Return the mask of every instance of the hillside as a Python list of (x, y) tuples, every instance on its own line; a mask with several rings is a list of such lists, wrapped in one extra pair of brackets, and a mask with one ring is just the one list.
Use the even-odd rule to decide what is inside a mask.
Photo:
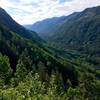
[[(36, 30), (41, 37), (46, 40), (54, 43), (61, 44), (58, 46), (62, 46), (66, 48), (82, 50), (86, 52), (96, 53), (100, 54), (100, 23), (100, 6), (96, 7), (90, 8), (88, 8), (81, 12), (77, 12), (63, 18), (62, 17), (56, 18), (48, 19), (44, 21), (38, 22), (37, 23), (32, 25), (31, 28), (32, 30)], [(58, 19), (57, 23), (55, 23), (51, 20), (56, 20)], [(39, 32), (39, 28), (40, 26), (41, 30)], [(51, 22), (49, 27), (49, 21)], [(33, 28), (36, 27), (36, 29)], [(53, 31), (48, 31), (51, 30)], [(45, 24), (46, 22), (46, 26)], [(41, 27), (42, 26), (44, 27)], [(95, 49), (96, 48), (98, 49)]]
[(97, 46), (99, 49), (100, 37), (100, 5), (99, 7), (89, 8), (88, 8), (82, 12), (79, 13), (74, 17), (69, 20), (68, 20), (62, 24), (56, 32), (51, 38), (51, 40), (58, 42), (64, 43), (67, 44), (76, 45), (80, 45), (89, 44), (93, 46)]
[[(55, 71), (55, 67), (58, 67), (57, 70), (58, 68), (60, 72), (62, 70), (63, 72), (64, 68), (64, 65), (58, 60), (60, 60), (62, 59), (57, 60), (52, 53), (52, 52), (50, 53), (49, 49), (45, 49), (47, 48), (42, 45), (38, 44), (38, 42), (35, 42), (31, 41), (31, 39), (20, 35), (20, 30), (17, 34), (14, 30), (13, 32), (13, 29), (9, 29), (9, 27), (6, 27), (8, 26), (2, 23), (0, 23), (0, 51), (3, 55), (7, 55), (9, 58), (10, 63), (14, 71), (16, 71), (16, 66), (18, 62), (20, 56), (24, 51), (28, 53), (28, 57), (29, 56), (33, 57), (31, 58), (34, 63), (34, 64), (43, 63), (45, 67), (49, 68), (50, 67), (51, 67), (50, 70), (54, 69)], [(61, 67), (59, 66), (63, 66), (63, 67)], [(65, 73), (67, 71), (66, 69)], [(26, 53), (25, 55), (27, 55)], [(50, 71), (49, 72), (50, 74)]]
[(35, 41), (40, 41), (38, 40), (42, 41), (42, 40), (34, 31), (30, 31), (26, 29), (22, 26), (20, 25), (11, 18), (4, 9), (0, 8), (0, 25), (1, 25), (16, 33), (20, 34), (19, 35), (24, 37)]
[(45, 20), (34, 23), (36, 24), (30, 25), (25, 25), (26, 28), (34, 31), (38, 33), (38, 35), (44, 39), (45, 39), (50, 36), (52, 36), (52, 33), (54, 33), (56, 25), (57, 25), (66, 18), (64, 17), (66, 16), (64, 16), (60, 18), (58, 17), (57, 19), (57, 17), (45, 19)]
[[(100, 83), (99, 79), (100, 73), (97, 66), (97, 68), (96, 69), (96, 65), (88, 61), (87, 55), (81, 54), (77, 52), (69, 50), (70, 51), (61, 50), (42, 42), (40, 43), (38, 39), (38, 35), (36, 35), (36, 38), (32, 37), (31, 39), (30, 35), (30, 31), (28, 31), (24, 28), (18, 24), (16, 23), (16, 25), (17, 26), (13, 28), (9, 25), (12, 25), (15, 21), (11, 19), (11, 21), (9, 20), (5, 22), (6, 18), (8, 18), (6, 15), (7, 13), (2, 9), (0, 12), (1, 15), (2, 11), (2, 10), (5, 12), (2, 18), (2, 20), (0, 20), (0, 100), (21, 100), (25, 99), (26, 100), (30, 99), (35, 100), (72, 100), (76, 99), (77, 100), (87, 100), (85, 99), (95, 100), (95, 98), (99, 100), (100, 96), (99, 97), (100, 89)], [(24, 33), (20, 33), (23, 31), (19, 30), (16, 30), (16, 28), (20, 29), (20, 27), (25, 31), (25, 35)], [(31, 36), (34, 36), (33, 32), (32, 32)], [(29, 37), (27, 36), (29, 33)]]
[(32, 30), (38, 33), (39, 36), (46, 40), (47, 40), (55, 34), (58, 29), (63, 23), (77, 15), (77, 12), (74, 13), (68, 16), (56, 17), (46, 19), (42, 21), (36, 22), (35, 24), (31, 25), (25, 25), (23, 26), (30, 30)]

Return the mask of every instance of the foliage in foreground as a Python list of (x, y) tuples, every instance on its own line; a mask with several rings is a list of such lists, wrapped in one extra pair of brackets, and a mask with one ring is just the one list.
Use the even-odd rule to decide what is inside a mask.
[(61, 75), (58, 74), (58, 72), (52, 72), (51, 76), (49, 77), (47, 81), (42, 81), (40, 75), (43, 75), (43, 73), (38, 70), (36, 70), (30, 71), (26, 70), (25, 62), (24, 64), (23, 61), (20, 60), (18, 64), (17, 63), (17, 67), (16, 71), (13, 77), (13, 73), (11, 68), (9, 64), (9, 60), (7, 56), (4, 56), (0, 55), (0, 100), (99, 100), (100, 98), (100, 81), (95, 78), (92, 74), (87, 73), (82, 75), (79, 80), (79, 86), (72, 88), (72, 86), (70, 80), (66, 80), (67, 85), (67, 89), (64, 89), (64, 87)]

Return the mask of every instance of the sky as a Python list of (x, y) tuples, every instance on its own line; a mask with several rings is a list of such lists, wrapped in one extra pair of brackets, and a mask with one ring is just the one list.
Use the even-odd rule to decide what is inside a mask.
[(28, 24), (32, 24), (38, 21), (40, 21), (47, 18), (57, 17), (62, 16), (66, 16), (74, 12), (78, 12), (84, 10), (86, 8), (97, 6), (99, 6), (100, 4), (100, 0), (0, 0), (0, 7), (4, 8), (11, 16), (14, 20), (23, 25)]

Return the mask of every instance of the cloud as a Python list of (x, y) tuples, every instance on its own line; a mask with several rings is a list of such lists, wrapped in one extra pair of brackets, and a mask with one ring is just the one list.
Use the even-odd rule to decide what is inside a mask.
[(60, 3), (69, 2), (73, 1), (71, 0), (59, 0)]
[(77, 11), (81, 11), (85, 9), (86, 8), (100, 5), (100, 0), (0, 0), (0, 6), (4, 8), (15, 20), (21, 24), (31, 24), (37, 21), (42, 20), (46, 18), (55, 17), (59, 16), (68, 15), (72, 13)]

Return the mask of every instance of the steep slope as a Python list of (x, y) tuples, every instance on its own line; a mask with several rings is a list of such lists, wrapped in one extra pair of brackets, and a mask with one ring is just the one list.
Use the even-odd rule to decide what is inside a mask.
[[(99, 46), (100, 42), (100, 5), (99, 7), (89, 8), (85, 10), (84, 11), (79, 13), (73, 18), (69, 20), (68, 20), (63, 24), (61, 26), (56, 32), (55, 35), (53, 35), (50, 39), (50, 41), (54, 41), (58, 43), (58, 42), (61, 43), (68, 45), (69, 45), (73, 48), (77, 48), (81, 49), (81, 46), (85, 51), (87, 48), (88, 53), (89, 51), (92, 52), (93, 50), (93, 53), (100, 53), (100, 44)], [(96, 48), (98, 49), (95, 49)]]
[[(100, 83), (99, 79), (100, 75), (99, 70), (92, 68), (95, 66), (91, 63), (88, 63), (85, 58), (87, 58), (83, 55), (79, 55), (81, 54), (74, 52), (70, 51), (72, 50), (66, 51), (59, 50), (54, 47), (47, 46), (49, 45), (36, 42), (32, 42), (37, 38), (31, 38), (24, 36), (18, 31), (18, 33), (13, 30), (17, 30), (15, 28), (11, 28), (9, 27), (11, 23), (8, 26), (4, 24), (0, 23), (0, 100), (21, 100), (25, 99), (38, 100), (75, 100), (73, 99), (80, 100), (84, 100), (88, 99), (91, 100), (95, 100), (95, 98), (99, 100), (100, 96)], [(9, 19), (8, 22), (6, 23), (9, 23)]]
[[(70, 51), (73, 50), (78, 50), (81, 54), (85, 54), (88, 56), (85, 58), (89, 58), (88, 61), (93, 64), (97, 66), (94, 67), (99, 68), (100, 64), (99, 62), (100, 58), (100, 6), (97, 7), (89, 8), (88, 8), (81, 12), (77, 12), (70, 15), (64, 18), (61, 22), (56, 25), (52, 23), (53, 29), (50, 27), (49, 27), (52, 31), (51, 36), (47, 34), (45, 36), (41, 33), (40, 33), (44, 39), (48, 40), (51, 45), (56, 48), (60, 48), (62, 51), (62, 47), (63, 48)], [(60, 51), (60, 54), (62, 54), (62, 53)], [(63, 54), (64, 56), (65, 55), (67, 54)], [(43, 24), (42, 21), (41, 23)], [(67, 51), (66, 53), (68, 53)], [(68, 59), (68, 56), (67, 57)]]
[[(9, 18), (8, 22), (9, 23), (9, 25), (7, 23), (7, 25), (3, 23), (3, 21), (1, 22), (0, 23), (0, 53), (2, 53), (4, 55), (8, 56), (10, 63), (10, 64), (12, 68), (14, 73), (16, 72), (16, 68), (18, 63), (19, 63), (20, 57), (23, 53), (24, 56), (22, 61), (24, 61), (25, 57), (27, 58), (28, 56), (28, 60), (30, 59), (30, 60), (27, 65), (26, 60), (25, 62), (26, 64), (25, 66), (27, 67), (27, 71), (33, 71), (33, 69), (38, 69), (40, 68), (41, 70), (41, 67), (46, 68), (42, 70), (47, 71), (44, 73), (49, 75), (53, 72), (51, 71), (57, 71), (62, 75), (63, 79), (63, 81), (68, 79), (70, 79), (72, 83), (72, 85), (73, 87), (77, 85), (78, 85), (77, 74), (77, 70), (76, 72), (75, 66), (68, 61), (64, 62), (64, 60), (59, 56), (56, 58), (55, 54), (52, 53), (51, 50), (41, 44), (41, 45), (37, 42), (33, 42), (34, 40), (33, 41), (29, 38), (20, 34), (19, 30), (18, 33), (13, 30), (17, 30), (14, 28), (9, 27), (10, 23), (12, 25)], [(5, 16), (3, 17), (4, 22), (7, 16), (3, 15)], [(65, 81), (64, 85), (66, 83)], [(32, 64), (31, 66), (29, 65)], [(6, 26), (8, 25), (8, 27)]]
[[(53, 42), (61, 45), (58, 46), (62, 46), (66, 48), (76, 49), (85, 51), (89, 53), (89, 52), (94, 53), (100, 54), (100, 44), (99, 46), (100, 42), (100, 6), (97, 7), (89, 8), (88, 8), (81, 12), (77, 12), (70, 15), (62, 18), (63, 17), (59, 18), (51, 19), (39, 22), (33, 25), (33, 31), (35, 26), (38, 31), (39, 27), (41, 27), (41, 28), (41, 29), (38, 34), (43, 38), (50, 41), (51, 42)], [(56, 20), (58, 19), (57, 23), (55, 23), (51, 20)], [(50, 23), (51, 21), (50, 26), (49, 25), (49, 21)], [(48, 25), (49, 27), (47, 28)], [(46, 22), (46, 26), (45, 24)], [(44, 27), (42, 27), (40, 26), (42, 26)], [(47, 31), (49, 32), (46, 32)], [(45, 33), (42, 33), (43, 32)], [(98, 49), (95, 49), (96, 48)]]
[[(42, 98), (44, 97), (44, 99), (48, 97), (52, 100), (58, 100), (58, 99), (54, 99), (54, 97), (56, 98), (58, 98), (58, 97), (62, 99), (62, 95), (64, 99), (63, 100), (66, 100), (65, 97), (66, 96), (66, 98), (70, 95), (71, 95), (72, 98), (72, 93), (75, 93), (75, 99), (76, 97), (78, 98), (77, 95), (80, 95), (81, 93), (83, 93), (80, 97), (89, 98), (99, 98), (99, 95), (98, 95), (100, 90), (99, 85), (100, 84), (98, 77), (100, 76), (100, 74), (98, 69), (98, 73), (95, 72), (95, 70), (91, 69), (92, 68), (92, 65), (85, 62), (86, 62), (81, 60), (81, 58), (83, 59), (83, 57), (79, 56), (79, 58), (77, 59), (77, 56), (73, 55), (69, 52), (70, 55), (70, 60), (65, 59), (66, 58), (68, 57), (68, 52), (61, 51), (57, 50), (57, 49), (53, 50), (54, 51), (54, 54), (51, 52), (51, 48), (50, 49), (47, 49), (46, 47), (40, 47), (38, 45), (33, 43), (32, 41), (26, 39), (19, 36), (17, 33), (10, 31), (4, 27), (6, 27), (0, 26), (0, 99), (6, 99), (10, 98), (11, 99), (13, 98), (13, 100), (17, 99), (17, 98), (20, 99), (22, 97), (23, 98), (23, 95), (25, 95), (25, 97), (24, 98), (30, 98), (35, 95), (35, 97), (34, 98), (32, 98), (34, 100), (34, 98), (41, 98), (40, 96), (38, 97), (37, 95), (41, 93)], [(59, 55), (61, 55), (67, 56), (64, 59), (63, 56), (60, 57)], [(50, 96), (48, 96), (48, 91), (50, 92)], [(53, 99), (51, 99), (51, 96), (54, 95)], [(74, 57), (76, 59), (75, 62), (73, 60)], [(83, 88), (86, 90), (86, 92), (84, 92)], [(90, 91), (92, 93), (92, 96), (90, 95)], [(6, 56), (3, 56), (1, 54), (6, 55)], [(10, 60), (10, 65), (8, 61)], [(69, 95), (69, 90), (71, 91)], [(35, 76), (34, 76), (34, 73), (36, 73)], [(72, 88), (74, 92), (72, 92)], [(30, 94), (28, 94), (30, 90)], [(55, 94), (59, 94), (55, 96)], [(59, 53), (59, 55), (57, 53)], [(8, 58), (10, 59), (8, 60)], [(43, 90), (41, 91), (41, 89)], [(55, 91), (55, 89), (57, 90)], [(73, 98), (71, 100), (73, 100)], [(79, 100), (81, 100), (80, 98)], [(47, 96), (44, 95), (47, 95)], [(85, 99), (82, 99), (85, 100)], [(11, 65), (11, 67), (10, 66)], [(12, 72), (13, 71), (13, 73)], [(68, 93), (68, 95), (67, 94)]]
[(20, 25), (11, 18), (4, 9), (0, 8), (0, 24), (1, 24), (6, 27), (10, 30), (14, 32), (19, 34), (19, 35), (24, 37), (28, 39), (31, 39), (35, 41), (41, 41), (40, 37), (34, 32), (32, 31), (30, 31), (26, 29), (22, 26)]
[(67, 17), (63, 16), (61, 17), (59, 17), (49, 18), (42, 21), (36, 22), (35, 24), (31, 25), (25, 25), (26, 28), (34, 31), (38, 33), (38, 35), (42, 37), (43, 39), (47, 39), (45, 38), (52, 36), (55, 31), (55, 27)]
[(78, 13), (76, 12), (68, 16), (56, 17), (46, 19), (42, 21), (36, 22), (35, 24), (31, 25), (27, 25), (23, 26), (30, 30), (32, 30), (38, 33), (39, 36), (46, 40), (47, 40), (54, 35), (57, 31), (58, 29), (59, 31), (59, 27), (60, 28), (62, 24), (76, 16)]

